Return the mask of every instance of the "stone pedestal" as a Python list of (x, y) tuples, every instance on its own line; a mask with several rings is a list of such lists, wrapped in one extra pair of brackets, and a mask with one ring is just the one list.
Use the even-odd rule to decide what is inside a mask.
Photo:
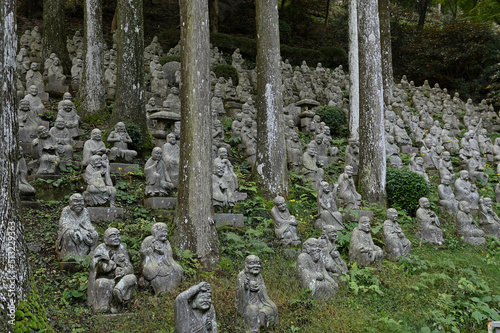
[(177, 198), (171, 197), (151, 197), (144, 199), (143, 205), (148, 208), (150, 208), (154, 210), (161, 210), (159, 209), (168, 210), (174, 210), (176, 206), (177, 200)]
[(239, 192), (235, 192), (234, 194), (233, 192), (233, 197), (236, 202), (241, 201), (242, 201), (246, 200), (248, 196), (247, 193)]
[(401, 148), (401, 152), (407, 154), (411, 154), (415, 153), (418, 154), (419, 152), (418, 148), (410, 146), (402, 146)]
[(229, 226), (237, 227), (241, 228), (244, 227), (244, 215), (242, 214), (215, 214), (214, 219), (216, 223), (216, 227)]
[(114, 163), (110, 163), (110, 173), (115, 173), (119, 174), (124, 175), (128, 174), (129, 172), (133, 173), (135, 169), (139, 169), (139, 165), (137, 164)]
[(374, 215), (373, 211), (365, 210), (346, 210), (342, 212), (343, 222), (351, 221), (357, 221), (363, 216), (367, 216), (371, 219), (372, 219)]
[(123, 219), (124, 213), (124, 209), (122, 208), (99, 207), (98, 207), (87, 207), (91, 221), (93, 222), (104, 221), (112, 221), (119, 220)]

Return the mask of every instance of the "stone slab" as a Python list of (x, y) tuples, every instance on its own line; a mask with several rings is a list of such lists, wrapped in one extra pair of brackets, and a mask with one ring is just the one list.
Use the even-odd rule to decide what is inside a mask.
[(75, 142), (74, 140), (73, 146), (74, 150), (78, 150), (79, 151), (83, 150), (84, 145), (84, 141), (80, 140), (76, 140)]
[(139, 169), (139, 165), (137, 164), (114, 163), (110, 163), (110, 172), (119, 174), (124, 175), (128, 174), (130, 172), (134, 173), (134, 170)]
[(242, 201), (246, 200), (248, 196), (247, 193), (241, 192), (235, 192), (233, 195), (234, 200), (237, 201)]
[(49, 102), (49, 93), (45, 92), (41, 93), (39, 91), (38, 95), (40, 98), (42, 102)]
[(373, 211), (365, 210), (346, 210), (342, 212), (343, 219), (344, 223), (346, 221), (356, 221), (363, 216), (367, 216), (371, 219), (372, 219), (374, 215)]
[(28, 175), (28, 180), (31, 181), (38, 180), (36, 179), (52, 180), (54, 181), (60, 179), (62, 176), (58, 174), (34, 174), (29, 176)]
[(177, 198), (171, 197), (151, 197), (144, 199), (143, 205), (148, 208), (155, 210), (165, 209), (166, 210), (174, 210), (176, 206), (177, 200)]
[(92, 222), (105, 221), (112, 221), (119, 220), (123, 219), (124, 213), (124, 209), (122, 208), (99, 207), (98, 207), (87, 207), (88, 213), (89, 211), (90, 218)]
[(26, 156), (31, 156), (32, 154), (32, 143), (24, 142), (19, 142), (19, 143), (23, 150), (23, 155)]
[(36, 201), (21, 201), (21, 205), (20, 205), (22, 209), (39, 209), (41, 206), (40, 202)]
[(415, 153), (418, 154), (419, 150), (418, 148), (409, 146), (402, 146), (401, 148), (401, 152), (407, 154), (411, 154)]
[(493, 154), (487, 154), (487, 155), (486, 157), (488, 162), (492, 162), (494, 161), (494, 157)]
[(216, 223), (216, 227), (229, 226), (237, 227), (241, 228), (244, 227), (244, 215), (242, 214), (215, 214), (214, 218)]
[(51, 83), (48, 83), (46, 86), (46, 91), (51, 92), (53, 92), (59, 94), (63, 94), (69, 91), (69, 86)]

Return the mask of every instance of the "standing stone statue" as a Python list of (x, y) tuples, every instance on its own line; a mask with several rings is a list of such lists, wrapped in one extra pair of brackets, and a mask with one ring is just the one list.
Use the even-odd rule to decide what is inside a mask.
[(178, 174), (179, 176), (179, 168), (180, 150), (175, 134), (169, 133), (167, 136), (167, 141), (163, 147), (163, 160), (167, 168), (168, 173), (175, 187), (178, 187), (179, 183)]
[(343, 173), (339, 176), (337, 184), (338, 184), (338, 190), (337, 194), (340, 202), (340, 206), (347, 210), (351, 210), (356, 208), (360, 206), (361, 202), (361, 194), (357, 193), (356, 188), (353, 177), (353, 167), (349, 165), (346, 165)]
[(345, 165), (349, 165), (353, 167), (353, 175), (357, 175), (358, 174), (359, 154), (359, 141), (355, 138), (350, 138), (349, 141), (347, 148), (346, 146), (345, 161)]
[(29, 93), (23, 98), (26, 100), (30, 103), (31, 110), (35, 112), (38, 116), (43, 116), (45, 113), (45, 107), (41, 99), (38, 94), (38, 90), (37, 86), (33, 85), (32, 85), (30, 86), (29, 87)]
[(126, 162), (130, 162), (137, 156), (137, 152), (133, 150), (128, 150), (128, 144), (133, 142), (126, 130), (124, 123), (118, 122), (115, 126), (115, 128), (108, 137), (107, 141), (113, 144), (109, 154), (109, 160), (113, 161), (119, 158), (125, 160)]
[(58, 112), (57, 117), (64, 119), (64, 120), (72, 138), (79, 137), (79, 128), (80, 118), (77, 113), (74, 105), (71, 100), (66, 99), (60, 102), (62, 108)]
[(34, 188), (28, 181), (27, 177), (28, 171), (26, 162), (23, 156), (23, 151), (22, 146), (19, 146), (18, 163), (17, 176), (20, 195), (20, 199), (23, 201), (31, 201), (34, 199), (36, 192)]
[(83, 149), (82, 166), (84, 167), (88, 165), (92, 156), (97, 155), (103, 156), (109, 152), (109, 149), (107, 148), (102, 140), (102, 132), (96, 128), (91, 131), (91, 138), (85, 142)]
[(348, 272), (347, 265), (341, 257), (339, 252), (336, 246), (337, 235), (337, 231), (334, 226), (330, 225), (325, 225), (322, 230), (322, 234), (319, 240), (321, 248), (322, 246), (321, 255), (322, 259), (324, 262), (325, 267), (330, 276), (338, 283), (340, 282), (340, 277)]
[(333, 296), (338, 288), (338, 285), (332, 277), (327, 272), (323, 261), (321, 258), (321, 254), (320, 241), (315, 238), (308, 238), (303, 245), (302, 252), (297, 259), (297, 268), (300, 284), (302, 288), (309, 288), (312, 292), (312, 296), (317, 299), (327, 299)]
[(90, 158), (90, 162), (86, 169), (83, 179), (87, 182), (87, 188), (83, 195), (88, 206), (97, 206), (104, 205), (109, 201), (110, 207), (115, 207), (116, 194), (116, 190), (113, 186), (110, 176), (108, 160), (98, 155), (95, 155)]
[[(56, 243), (56, 251), (60, 260), (65, 262), (65, 258), (70, 255), (75, 256), (80, 256), (89, 255), (97, 245), (98, 239), (98, 234), (95, 228), (91, 223), (89, 214), (87, 210), (84, 206), (84, 200), (81, 194), (75, 193), (70, 198), (69, 206), (64, 207), (60, 217), (58, 236)], [(72, 260), (81, 260), (81, 258), (75, 258)]]
[(411, 248), (411, 243), (405, 236), (400, 226), (397, 221), (398, 215), (397, 211), (390, 207), (387, 211), (387, 219), (384, 223), (383, 228), (385, 247), (384, 248), (384, 252), (387, 258), (392, 261), (395, 261), (401, 256), (405, 257), (409, 255)]
[(146, 286), (151, 285), (157, 295), (166, 291), (170, 293), (174, 292), (180, 285), (182, 280), (183, 269), (173, 258), (172, 249), (167, 237), (168, 235), (168, 226), (164, 223), (155, 223), (151, 229), (152, 235), (145, 238), (141, 245), (142, 268), (143, 278), (139, 279), (139, 284)]
[(173, 184), (168, 173), (167, 168), (162, 158), (163, 153), (161, 147), (155, 147), (152, 152), (151, 156), (146, 163), (144, 170), (146, 178), (146, 183), (145, 196), (166, 196), (170, 194), (174, 188)]
[(236, 173), (234, 171), (233, 166), (228, 157), (227, 149), (222, 147), (218, 149), (218, 157), (214, 159), (213, 165), (215, 166), (221, 164), (224, 168), (223, 180), (227, 187), (228, 193), (228, 197), (232, 197), (236, 192), (238, 188), (238, 181)]
[(191, 287), (177, 296), (175, 300), (174, 317), (175, 326), (174, 333), (217, 333), (218, 329), (217, 324), (215, 310), (212, 304), (212, 294), (210, 284), (206, 282), (202, 282), (197, 285)]
[(430, 204), (428, 199), (424, 197), (419, 199), (419, 204), (420, 206), (417, 210), (416, 215), (418, 226), (417, 238), (421, 238), (422, 241), (440, 245), (444, 243), (443, 232), (440, 226), (439, 220), (435, 212), (430, 209)]
[(492, 208), (492, 199), (488, 197), (482, 197), (480, 200), (480, 209), (478, 221), (479, 227), (487, 234), (493, 235), (498, 238), (500, 237), (500, 219), (497, 215)]
[(38, 167), (36, 173), (37, 174), (59, 174), (59, 167), (60, 159), (57, 153), (57, 142), (55, 138), (50, 134), (47, 128), (43, 126), (39, 126), (37, 129), (37, 138), (32, 141), (32, 149), (33, 157), (37, 162)]
[(485, 245), (486, 241), (484, 237), (485, 233), (478, 226), (473, 217), (470, 213), (471, 209), (470, 204), (466, 201), (460, 201), (458, 206), (459, 210), (456, 216), (457, 231), (460, 236), (463, 237), (463, 241), (472, 245)]
[(216, 212), (221, 212), (225, 209), (228, 209), (230, 213), (235, 203), (233, 192), (229, 189), (229, 185), (224, 177), (225, 173), (225, 165), (221, 162), (215, 162), (213, 167), (212, 182), (213, 196), (212, 194), (213, 204)]
[(288, 162), (291, 168), (299, 168), (302, 164), (302, 146), (300, 142), (299, 135), (294, 131), (286, 141), (286, 147)]
[(295, 216), (291, 215), (287, 207), (285, 200), (282, 196), (278, 196), (273, 200), (274, 206), (271, 210), (271, 215), (273, 219), (275, 226), (275, 234), (278, 239), (282, 245), (288, 246), (289, 245), (296, 246), (300, 245), (301, 242), (297, 235), (297, 228), (298, 222), (295, 218)]
[(268, 295), (264, 280), (261, 274), (261, 262), (260, 258), (254, 255), (250, 255), (245, 258), (245, 268), (238, 274), (236, 286), (235, 303), (238, 313), (244, 317), (246, 332), (260, 332), (260, 327), (264, 326), (268, 327), (278, 321), (278, 308)]
[(330, 184), (325, 181), (322, 181), (319, 188), (317, 200), (318, 202), (318, 209), (319, 219), (316, 220), (315, 225), (316, 228), (322, 228), (326, 225), (331, 225), (337, 230), (345, 229), (342, 220), (342, 214), (338, 211), (336, 201), (336, 196), (337, 190), (336, 188), (332, 191)]
[(349, 250), (349, 257), (351, 263), (355, 262), (359, 265), (368, 266), (376, 262), (379, 269), (381, 268), (383, 256), (383, 252), (382, 249), (374, 244), (371, 234), (370, 218), (367, 216), (363, 216), (359, 218), (358, 226), (352, 231)]
[(38, 127), (41, 123), (41, 120), (33, 110), (31, 109), (29, 101), (23, 99), (19, 102), (18, 113), (19, 135), (19, 140), (22, 142), (30, 142), (36, 138), (36, 132)]
[(451, 177), (448, 175), (446, 175), (441, 178), (441, 183), (438, 187), (439, 205), (443, 210), (449, 214), (456, 214), (458, 210), (458, 202), (455, 198), (453, 191), (451, 187)]
[(55, 126), (51, 128), (49, 132), (56, 140), (57, 144), (57, 148), (56, 150), (59, 157), (64, 161), (73, 161), (73, 141), (71, 136), (66, 126), (66, 122), (61, 118), (57, 118), (55, 122)]
[(87, 290), (87, 303), (95, 312), (99, 311), (117, 313), (120, 306), (128, 305), (133, 300), (137, 286), (137, 278), (133, 273), (133, 269), (127, 249), (121, 243), (120, 231), (115, 228), (108, 228), (104, 233), (104, 243), (96, 247), (92, 254)]

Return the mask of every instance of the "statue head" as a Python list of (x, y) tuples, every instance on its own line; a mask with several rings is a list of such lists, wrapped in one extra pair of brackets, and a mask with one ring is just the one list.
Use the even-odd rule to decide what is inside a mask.
[(308, 238), (303, 244), (302, 252), (305, 253), (309, 254), (314, 262), (316, 262), (320, 259), (320, 255), (321, 249), (319, 245), (318, 239), (314, 238)]
[(33, 71), (38, 71), (39, 67), (38, 63), (34, 62), (32, 62), (30, 66), (30, 69)]
[(255, 255), (248, 255), (245, 259), (245, 271), (253, 275), (257, 275), (260, 274), (261, 268), (261, 261), (259, 257)]
[(192, 308), (202, 310), (200, 311), (205, 312), (209, 310), (211, 306), (211, 300), (212, 302), (211, 295), (212, 295), (211, 291), (211, 287), (209, 283), (204, 282), (199, 291), (193, 298), (191, 305)]
[(331, 187), (329, 183), (325, 181), (321, 181), (320, 183), (322, 190), (324, 193), (328, 193), (331, 192)]
[(224, 175), (225, 171), (225, 165), (222, 163), (216, 163), (214, 166), (214, 172), (217, 176), (222, 177)]
[(108, 246), (113, 247), (115, 248), (120, 246), (121, 242), (121, 237), (120, 232), (118, 229), (114, 228), (108, 228), (104, 233), (104, 243)]
[(430, 206), (429, 200), (425, 197), (423, 197), (419, 199), (419, 205), (421, 208), (428, 209)]
[(19, 103), (19, 109), (25, 112), (26, 112), (30, 111), (31, 107), (30, 106), (30, 102), (28, 100), (24, 99), (22, 99)]
[(468, 213), (471, 211), (469, 202), (465, 201), (460, 201), (458, 205), (458, 209), (463, 212)]
[(311, 156), (316, 156), (316, 148), (312, 141), (311, 144), (310, 142), (307, 146), (307, 153)]
[(148, 102), (149, 105), (154, 106), (156, 105), (156, 99), (153, 97), (151, 97)]
[(279, 211), (284, 212), (287, 210), (287, 207), (285, 199), (281, 196), (277, 196), (273, 201), (274, 205), (277, 207)]
[(371, 225), (370, 218), (367, 216), (363, 216), (359, 218), (359, 220), (358, 224), (359, 230), (369, 233), (371, 230)]
[(67, 100), (71, 101), (73, 98), (70, 92), (66, 92), (65, 94), (64, 92), (63, 99), (63, 100)]
[(451, 179), (450, 175), (444, 175), (441, 179), (441, 184), (448, 185), (450, 185), (451, 181)]
[(122, 122), (118, 122), (115, 126), (115, 131), (122, 133), (126, 132), (126, 128), (124, 123)]
[(299, 137), (298, 133), (294, 132), (296, 133), (293, 133), (291, 139), (293, 140), (291, 141), (298, 142), (299, 142)]
[(488, 197), (482, 197), (481, 199), (481, 203), (485, 206), (489, 208), (493, 207), (492, 206), (492, 199)]
[(69, 201), (70, 209), (76, 213), (77, 215), (81, 214), (82, 211), (83, 213), (84, 207), (84, 199), (82, 195), (78, 193), (74, 193), (76, 194), (71, 195), (69, 199)]
[(329, 240), (330, 242), (335, 243), (338, 237), (336, 228), (332, 225), (324, 225), (322, 229), (322, 237)]
[(177, 141), (176, 138), (175, 134), (171, 133), (170, 132), (167, 136), (167, 142), (171, 144), (171, 145), (175, 145)]
[(387, 219), (392, 220), (390, 221), (396, 222), (398, 218), (398, 214), (396, 210), (397, 209), (392, 208), (388, 208), (386, 214)]
[(31, 85), (29, 89), (31, 95), (33, 96), (37, 96), (38, 94), (38, 90), (37, 86), (33, 85)]
[(48, 129), (44, 126), (38, 126), (37, 131), (37, 137), (43, 139), (47, 139), (45, 138), (49, 137), (49, 133)]
[(386, 138), (387, 142), (392, 145), (393, 143), (394, 145), (394, 137), (392, 135), (388, 135)]
[(55, 126), (56, 128), (61, 130), (65, 128), (66, 127), (66, 123), (64, 119), (60, 117), (58, 117), (55, 122)]
[(158, 147), (154, 147), (156, 148), (153, 148), (151, 156), (152, 159), (158, 161), (162, 160), (162, 148)]
[(220, 147), (218, 150), (219, 158), (223, 159), (227, 159), (228, 153), (227, 154), (227, 149), (223, 147)]
[(100, 129), (96, 128), (91, 131), (91, 139), (97, 141), (101, 141), (102, 137), (102, 134)]
[(353, 174), (353, 167), (350, 165), (346, 165), (345, 168), (345, 174), (349, 175), (347, 176), (352, 176)]
[(117, 69), (116, 68), (116, 63), (115, 62), (111, 62), (109, 65), (109, 68), (113, 70)]
[(161, 242), (163, 242), (167, 241), (168, 231), (168, 226), (164, 223), (158, 222), (153, 225), (151, 229), (152, 236), (157, 240)]
[(102, 166), (102, 157), (99, 155), (93, 155), (90, 159), (90, 164), (95, 168), (101, 168)]
[(62, 108), (64, 111), (69, 113), (70, 112), (73, 110), (73, 102), (72, 104), (71, 100), (63, 100), (62, 103)]
[(469, 172), (466, 170), (461, 170), (459, 173), (459, 175), (460, 179), (468, 181), (469, 179)]

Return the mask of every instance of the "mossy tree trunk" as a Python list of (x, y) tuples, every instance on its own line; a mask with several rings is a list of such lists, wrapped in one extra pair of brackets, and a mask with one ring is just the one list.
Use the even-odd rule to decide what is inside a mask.
[(82, 81), (79, 88), (79, 96), (81, 109), (80, 112), (83, 116), (98, 113), (104, 110), (106, 105), (105, 102), (104, 61), (104, 44), (102, 20), (102, 0), (86, 0), (84, 6), (84, 60), (82, 77)]
[(267, 200), (272, 200), (278, 195), (286, 196), (288, 187), (288, 176), (286, 162), (286, 147), (285, 143), (281, 69), (280, 64), (280, 50), (278, 4), (278, 0), (256, 0), (257, 53), (256, 63), (257, 69), (257, 142), (256, 167), (258, 182), (262, 194)]
[[(47, 59), (51, 53), (55, 53), (59, 59), (64, 69), (64, 73), (68, 76), (71, 72), (71, 63), (66, 43), (66, 37), (65, 14), (64, 10), (65, 0), (43, 0), (43, 36), (42, 41), (43, 49), (42, 56), (43, 60)], [(41, 65), (43, 67), (43, 61)]]
[(359, 120), (359, 62), (358, 39), (357, 5), (358, 0), (349, 0), (348, 8), (349, 16), (349, 74), (350, 81), (349, 104), (350, 117), (349, 120), (349, 129), (351, 138), (358, 138)]
[(392, 54), (390, 23), (390, 0), (379, 0), (378, 4), (379, 10), (380, 29), (382, 65), (382, 72), (384, 95), (384, 101), (385, 105), (390, 105), (393, 93), (393, 86), (394, 82), (393, 77)]
[(208, 0), (180, 0), (181, 33), (181, 89), (180, 93), (181, 105), (181, 124), (179, 186), (176, 212), (174, 220), (175, 224), (172, 243), (182, 251), (189, 250), (197, 255), (203, 266), (209, 269), (215, 268), (219, 261), (219, 253), (217, 235), (213, 218), (212, 197), (212, 126), (210, 106), (210, 64)]
[(0, 143), (0, 198), (2, 198), (0, 206), (0, 332), (7, 332), (14, 331), (9, 323), (17, 306), (21, 300), (25, 300), (29, 290), (28, 280), (29, 276), (29, 268), (28, 255), (25, 243), (24, 232), (19, 213), (19, 191), (17, 177), (17, 149), (18, 145), (17, 132), (17, 114), (15, 106), (16, 92), (15, 74), (16, 70), (16, 50), (17, 44), (15, 14), (15, 0), (1, 0), (0, 5), (0, 88), (0, 135), (2, 139)]
[(385, 182), (386, 164), (384, 121), (384, 112), (380, 32), (377, 0), (358, 0), (358, 15), (359, 68), (360, 119), (359, 136), (360, 147), (358, 175), (360, 190), (363, 199), (370, 203), (378, 202), (385, 206), (386, 196)]
[(142, 0), (118, 0), (117, 25), (117, 70), (115, 103), (111, 119), (111, 125), (121, 121), (127, 123), (134, 124), (140, 128), (143, 136), (143, 143), (146, 142), (148, 131), (146, 121), (145, 104), (144, 63), (143, 55), (144, 47), (143, 8)]

